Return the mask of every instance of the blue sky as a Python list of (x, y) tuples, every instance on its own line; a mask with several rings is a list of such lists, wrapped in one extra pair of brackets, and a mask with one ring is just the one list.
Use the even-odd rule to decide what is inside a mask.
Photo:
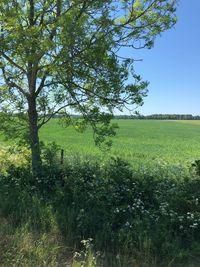
[(144, 80), (150, 81), (148, 97), (145, 98), (143, 106), (138, 110), (143, 114), (166, 113), (171, 114), (175, 113), (182, 114), (191, 114), (195, 115), (200, 114), (200, 14), (200, 0), (179, 0), (179, 5), (177, 11), (178, 21), (175, 27), (162, 34), (162, 36), (157, 38), (153, 49), (149, 50), (143, 50), (134, 52), (137, 56), (137, 58), (142, 58), (143, 62), (137, 62), (135, 66), (136, 72), (142, 76)]

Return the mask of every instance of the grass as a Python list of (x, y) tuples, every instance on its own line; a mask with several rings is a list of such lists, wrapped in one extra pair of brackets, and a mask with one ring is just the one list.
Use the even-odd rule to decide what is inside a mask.
[[(40, 139), (46, 143), (54, 142), (64, 149), (66, 154), (75, 154), (77, 153), (83, 155), (97, 155), (101, 157), (106, 158), (112, 155), (117, 155), (129, 161), (132, 165), (137, 167), (143, 165), (154, 165), (160, 162), (169, 165), (180, 165), (190, 166), (194, 160), (200, 159), (200, 121), (190, 121), (182, 120), (177, 121), (149, 120), (115, 120), (119, 126), (116, 137), (112, 138), (113, 146), (109, 152), (103, 152), (97, 147), (95, 147), (94, 143), (92, 130), (89, 128), (83, 133), (77, 132), (72, 126), (64, 128), (60, 125), (58, 119), (53, 119), (41, 129), (40, 132)], [(0, 147), (6, 144), (1, 134), (0, 133)], [(8, 145), (12, 141), (6, 141)]]
[[(116, 137), (113, 138), (113, 146), (109, 154), (116, 154), (132, 162), (136, 162), (158, 160), (164, 160), (170, 163), (189, 162), (200, 158), (200, 121), (168, 121), (146, 120), (116, 120), (119, 126)], [(68, 152), (74, 152), (90, 154), (103, 154), (100, 150), (94, 146), (92, 132), (89, 128), (82, 134), (77, 132), (71, 127), (63, 128), (59, 125), (58, 120), (54, 119), (41, 129), (40, 136), (42, 141), (49, 142), (54, 141)]]
[[(166, 266), (179, 267), (199, 267), (200, 243), (200, 216), (199, 195), (200, 181), (198, 176), (185, 176), (178, 171), (167, 176), (161, 169), (158, 178), (154, 168), (142, 174), (136, 171), (126, 162), (118, 158), (112, 158), (103, 164), (95, 155), (93, 160), (89, 161), (85, 158), (69, 157), (62, 167), (57, 165), (57, 161), (52, 164), (43, 166), (42, 177), (33, 178), (25, 164), (20, 168), (8, 164), (6, 174), (0, 174), (0, 266), (28, 266), (98, 267), (162, 267)], [(92, 239), (91, 246), (86, 245)], [(96, 260), (92, 257), (96, 255)]]
[[(0, 155), (0, 167), (4, 166), (7, 171), (0, 174), (0, 252), (0, 266), (28, 266), (109, 267), (160, 267), (165, 266), (180, 267), (193, 267), (200, 266), (199, 257), (200, 250), (199, 239), (200, 214), (199, 205), (199, 191), (200, 179), (187, 166), (192, 160), (200, 159), (200, 121), (194, 121), (118, 120), (119, 130), (113, 141), (113, 146), (110, 152), (105, 154), (94, 146), (91, 128), (82, 134), (76, 132), (72, 127), (62, 128), (59, 124), (57, 119), (54, 119), (40, 131), (41, 140), (47, 143), (54, 141), (68, 152), (73, 152), (71, 156), (66, 157), (65, 164), (60, 168), (57, 161), (52, 164), (45, 165), (40, 179), (32, 180), (27, 165), (23, 158), (29, 152), (25, 149), (7, 152), (2, 148)], [(81, 239), (86, 241), (93, 238), (92, 247), (83, 246)], [(6, 144), (0, 135), (0, 148)], [(82, 155), (90, 154), (90, 157), (77, 156), (76, 152)], [(116, 155), (123, 158), (110, 158), (109, 155)], [(143, 167), (136, 172), (133, 166)], [(98, 265), (94, 257), (99, 253), (97, 259)], [(130, 164), (121, 159), (128, 160)]]

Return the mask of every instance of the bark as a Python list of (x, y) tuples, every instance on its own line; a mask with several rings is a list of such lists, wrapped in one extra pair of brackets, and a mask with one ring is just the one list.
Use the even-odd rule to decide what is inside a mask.
[(33, 175), (38, 176), (40, 173), (41, 169), (41, 165), (40, 146), (38, 130), (38, 115), (36, 107), (36, 97), (34, 96), (30, 96), (28, 100), (28, 113), (29, 125), (30, 143), (31, 149), (32, 165), (32, 169)]

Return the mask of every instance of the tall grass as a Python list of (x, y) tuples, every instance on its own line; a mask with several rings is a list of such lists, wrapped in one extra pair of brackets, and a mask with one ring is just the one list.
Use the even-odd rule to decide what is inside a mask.
[(135, 170), (131, 164), (118, 157), (108, 158), (101, 162), (99, 157), (82, 157), (70, 155), (65, 159), (65, 164), (60, 166), (57, 159), (52, 159), (46, 151), (43, 155), (44, 166), (40, 177), (33, 179), (26, 165), (16, 165), (8, 164), (6, 171), (0, 174), (0, 248), (1, 252), (0, 261), (0, 266), (46, 266), (101, 267), (172, 266), (199, 266), (200, 244), (200, 212), (199, 197), (200, 179), (194, 172), (184, 171), (178, 167), (169, 169), (167, 165), (162, 165), (156, 169), (149, 166)]

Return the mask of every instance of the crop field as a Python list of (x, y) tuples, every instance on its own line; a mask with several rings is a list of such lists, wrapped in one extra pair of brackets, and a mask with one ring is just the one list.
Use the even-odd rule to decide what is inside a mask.
[[(196, 159), (200, 159), (200, 121), (169, 121), (147, 120), (115, 120), (118, 124), (119, 128), (117, 131), (117, 135), (112, 139), (113, 143), (112, 149), (106, 155), (112, 154), (121, 156), (130, 161), (143, 161), (162, 160), (171, 163), (189, 162)], [(61, 127), (56, 119), (54, 119), (41, 130), (40, 136), (43, 141), (48, 142), (54, 141), (68, 152), (73, 152), (91, 154), (98, 154), (102, 155), (102, 152), (94, 144), (92, 132), (89, 128), (83, 133), (78, 133), (72, 127), (64, 128)]]
[[(99, 148), (95, 147), (93, 137), (92, 130), (88, 128), (84, 133), (79, 133), (72, 127), (63, 128), (57, 119), (53, 119), (40, 130), (40, 139), (46, 143), (53, 142), (53, 141), (65, 150), (66, 154), (71, 153), (77, 153), (103, 156), (116, 155), (120, 156), (134, 164), (134, 163), (143, 162), (162, 161), (175, 164), (182, 163), (189, 163), (196, 159), (200, 159), (200, 121), (170, 121), (148, 120), (114, 120), (114, 122), (118, 124), (119, 128), (115, 137), (112, 137), (113, 145), (110, 151), (106, 152), (102, 152)], [(0, 136), (0, 145), (4, 144), (3, 136)]]

